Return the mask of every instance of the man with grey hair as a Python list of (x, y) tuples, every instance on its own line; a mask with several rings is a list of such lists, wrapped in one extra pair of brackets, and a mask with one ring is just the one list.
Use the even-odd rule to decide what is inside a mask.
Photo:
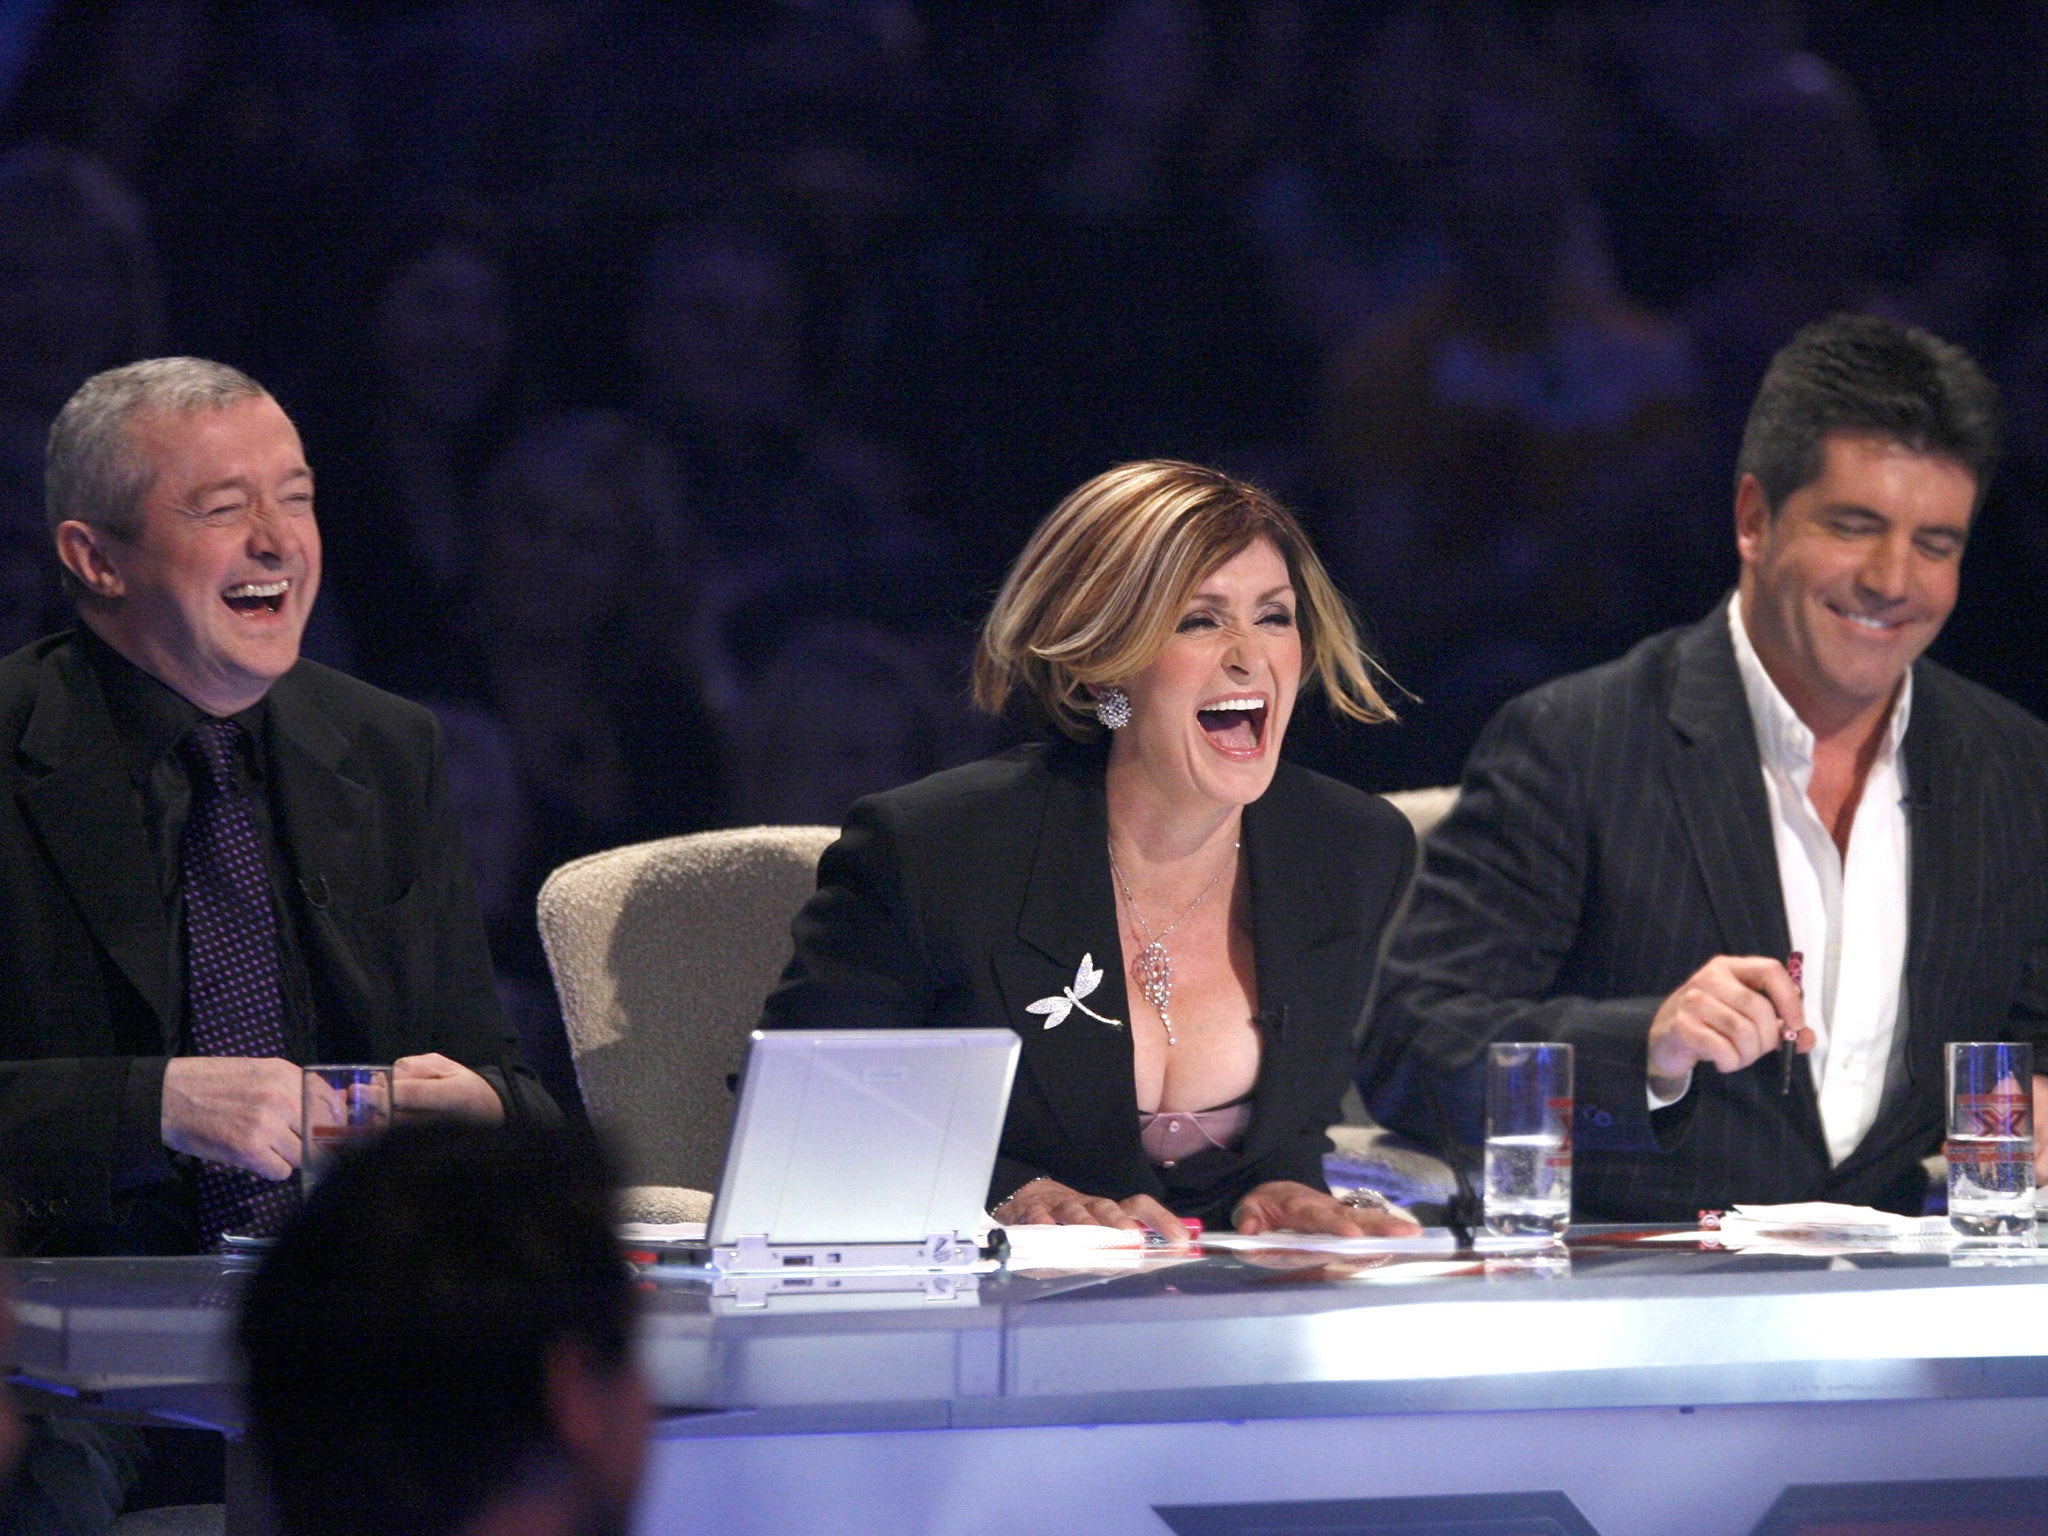
[(265, 1233), (291, 1208), (300, 1150), (300, 1062), (391, 1061), (399, 1111), (501, 1119), (554, 1113), (504, 1022), (443, 773), (440, 736), (429, 713), (298, 656), (322, 570), (311, 473), (293, 423), (260, 384), (218, 362), (163, 357), (88, 379), (50, 430), (46, 476), (48, 526), (80, 623), (0, 662), (0, 1138), (24, 1253), (203, 1251), (233, 1232)]
[[(430, 713), (298, 656), (322, 570), (311, 473), (293, 423), (263, 387), (232, 368), (199, 359), (163, 357), (99, 373), (76, 391), (50, 430), (45, 479), (49, 532), (80, 622), (0, 661), (0, 1167), (23, 1254), (203, 1252), (233, 1234), (267, 1235), (297, 1203), (302, 1062), (391, 1062), (399, 1112), (513, 1122), (555, 1119), (554, 1106), (521, 1061), (500, 1006)], [(218, 1461), (168, 1432), (46, 1421), (34, 1427), (12, 1511), (0, 1512), (0, 1529), (104, 1529), (135, 1482), (203, 1499), (218, 1482)]]

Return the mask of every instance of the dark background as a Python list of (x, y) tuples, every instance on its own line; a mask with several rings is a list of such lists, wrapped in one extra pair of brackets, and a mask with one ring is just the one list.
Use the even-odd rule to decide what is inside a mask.
[(1376, 790), (1451, 781), (1479, 724), (1512, 693), (1700, 614), (1733, 582), (1730, 469), (1746, 406), (1768, 357), (1803, 322), (1846, 307), (1920, 323), (1971, 349), (2007, 390), (2011, 448), (1966, 560), (1963, 601), (1936, 653), (2039, 712), (2048, 701), (2037, 636), (2048, 561), (2048, 196), (2048, 6), (1812, 3), (1340, 4), (1298, 0), (981, 5), (852, 0), (636, 8), (561, 0), (408, 6), (107, 0), (7, 8), (0, 28), (0, 651), (63, 623), (41, 520), (41, 443), (55, 409), (89, 373), (144, 355), (187, 351), (234, 362), (267, 384), (300, 424), (318, 478), (328, 582), (307, 649), (441, 712), (507, 997), (559, 1090), (563, 1069), (531, 900), (548, 868), (595, 847), (724, 824), (837, 820), (852, 797), (988, 751), (1006, 730), (969, 714), (961, 686), (974, 626), (1022, 537), (1066, 489), (1121, 458), (1187, 456), (1260, 479), (1301, 511), (1404, 688), (1402, 725), (1366, 731), (1299, 714), (1289, 754)]

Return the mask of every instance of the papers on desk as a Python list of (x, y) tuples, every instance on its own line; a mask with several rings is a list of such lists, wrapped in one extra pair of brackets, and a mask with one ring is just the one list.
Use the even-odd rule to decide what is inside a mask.
[(1010, 1271), (1065, 1272), (1132, 1270), (1189, 1262), (1201, 1258), (1201, 1248), (1193, 1244), (1165, 1244), (1147, 1232), (1090, 1225), (1025, 1224), (1001, 1228), (1010, 1245), (1006, 1266)]
[(1348, 1237), (1288, 1232), (1275, 1232), (1252, 1235), (1233, 1233), (1204, 1234), (1200, 1244), (1209, 1251), (1222, 1252), (1264, 1251), (1277, 1249), (1342, 1256), (1392, 1254), (1444, 1254), (1456, 1252), (1456, 1240), (1447, 1229), (1427, 1229), (1413, 1237)]
[(1794, 1239), (1827, 1243), (1934, 1244), (1945, 1248), (1955, 1235), (1945, 1216), (1911, 1217), (1870, 1208), (1827, 1202), (1802, 1202), (1776, 1205), (1738, 1205), (1723, 1217), (1720, 1231), (1724, 1247), (1768, 1239)]
[[(1275, 1232), (1250, 1236), (1234, 1233), (1204, 1235), (1200, 1244), (1211, 1251), (1246, 1251), (1280, 1249), (1341, 1255), (1409, 1254), (1433, 1255), (1457, 1252), (1459, 1243), (1447, 1228), (1426, 1228), (1413, 1237), (1340, 1237), (1327, 1235)], [(1481, 1231), (1473, 1235), (1471, 1251), (1482, 1255), (1493, 1254), (1503, 1255), (1548, 1251), (1561, 1245), (1551, 1237), (1502, 1237)]]
[(1721, 1217), (1719, 1228), (1665, 1233), (1641, 1239), (1645, 1242), (1691, 1242), (1743, 1253), (1795, 1256), (1825, 1256), (1855, 1252), (1944, 1253), (1969, 1240), (1957, 1236), (1945, 1216), (1911, 1217), (1864, 1207), (1828, 1202), (1802, 1202), (1776, 1205), (1738, 1205)]
[(1009, 1244), (1009, 1266), (1013, 1268), (1057, 1265), (1098, 1254), (1118, 1251), (1141, 1252), (1148, 1246), (1146, 1232), (1092, 1225), (1019, 1224), (1001, 1228)]
[(1948, 1224), (1948, 1217), (1905, 1217), (1869, 1206), (1847, 1206), (1826, 1200), (1804, 1200), (1782, 1206), (1737, 1206), (1720, 1220), (1720, 1231), (1714, 1235), (1721, 1247), (1742, 1253), (1800, 1253), (1818, 1255), (1863, 1249), (1883, 1249), (1889, 1253), (1944, 1253), (1956, 1244), (1956, 1230)]
[[(1014, 1270), (1044, 1268), (1087, 1268), (1152, 1261), (1170, 1257), (1198, 1257), (1202, 1254), (1285, 1251), (1333, 1256), (1444, 1256), (1458, 1252), (1457, 1240), (1448, 1229), (1431, 1228), (1409, 1237), (1347, 1237), (1289, 1232), (1248, 1235), (1233, 1232), (1204, 1233), (1193, 1246), (1162, 1245), (1145, 1233), (1099, 1226), (1038, 1224), (1003, 1228), (1011, 1246), (1008, 1267)], [(1502, 1255), (1547, 1251), (1557, 1246), (1550, 1238), (1505, 1238), (1479, 1233), (1471, 1246), (1476, 1253)]]

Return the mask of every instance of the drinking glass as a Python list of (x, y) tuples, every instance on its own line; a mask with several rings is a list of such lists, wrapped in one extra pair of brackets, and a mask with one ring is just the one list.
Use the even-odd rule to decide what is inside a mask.
[(345, 1146), (375, 1134), (390, 1125), (392, 1106), (392, 1068), (381, 1065), (309, 1065), (303, 1070), (302, 1189), (308, 1196)]
[(1997, 1042), (1959, 1042), (1947, 1044), (1948, 1121), (1945, 1151), (1948, 1163), (1948, 1208), (1950, 1225), (1961, 1236), (1973, 1238), (2031, 1237), (2035, 1228), (2032, 1105), (2033, 1058), (2030, 1044)]
[(1560, 1236), (1569, 1223), (1571, 1202), (1571, 1129), (1573, 1114), (1573, 1047), (1556, 1043), (1496, 1043), (1489, 1048), (1486, 1079), (1486, 1129), (1483, 1202), (1486, 1229), (1497, 1236)]

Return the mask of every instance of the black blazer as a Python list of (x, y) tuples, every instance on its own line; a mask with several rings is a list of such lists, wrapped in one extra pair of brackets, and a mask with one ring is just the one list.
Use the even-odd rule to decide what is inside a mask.
[[(0, 662), (0, 1143), (0, 1172), (18, 1228), (86, 1228), (109, 1220), (115, 1175), (156, 1143), (159, 1127), (138, 1115), (129, 1080), (177, 1052), (182, 993), (140, 793), (119, 759), (112, 721), (94, 669), (72, 634), (42, 640)], [(504, 1019), (443, 772), (439, 731), (428, 711), (304, 660), (269, 691), (271, 808), (312, 987), (313, 1038), (287, 1042), (297, 1059), (389, 1060), (436, 1050), (483, 1072), (516, 1114), (555, 1115)]]
[(763, 1027), (1011, 1026), (1024, 1046), (990, 1193), (992, 1202), (1041, 1174), (1113, 1199), (1148, 1192), (1180, 1213), (1222, 1221), (1245, 1190), (1272, 1178), (1324, 1187), (1320, 1159), (1355, 1057), (1355, 1028), (1371, 981), (1378, 938), (1412, 866), (1413, 831), (1385, 801), (1283, 762), (1268, 793), (1244, 811), (1243, 842), (1249, 866), (1262, 1055), (1251, 1124), (1240, 1150), (1187, 1159), (1168, 1176), (1149, 1164), (1140, 1145), (1130, 1032), (1074, 1011), (1053, 1029), (1027, 1006), (1072, 986), (1085, 956), (1104, 974), (1086, 1004), (1126, 1027), (1129, 1015), (1109, 866), (1102, 750), (1065, 744), (1023, 747), (859, 802), (820, 863), (818, 891), (794, 922), (795, 956), (765, 1008)]
[(1734, 1203), (1829, 1199), (1918, 1213), (1925, 1190), (1920, 1162), (1943, 1137), (1944, 1041), (2014, 1037), (2048, 1049), (2048, 727), (2008, 702), (1924, 659), (1915, 666), (1911, 721), (1903, 744), (1910, 843), (1910, 935), (1902, 993), (1906, 1077), (1858, 1148), (1831, 1167), (1809, 1071), (1798, 1069), (1785, 1096), (1775, 1052), (1735, 1075), (1700, 1067), (1685, 1100), (1652, 1116), (1645, 1099), (1646, 1033), (1658, 1004), (1714, 954), (1786, 955), (1790, 945), (1759, 753), (1722, 606), (1699, 624), (1653, 637), (1614, 663), (1540, 687), (1504, 708), (1473, 750), (1457, 807), (1427, 843), (1414, 898), (1390, 949), (1361, 1084), (1377, 1116), (1406, 1133), (1434, 1142), (1442, 1124), (1429, 1102), (1432, 1089), (1466, 1140), (1478, 1135), (1476, 1059), (1493, 1039), (1565, 1040), (1576, 1045), (1575, 1206), (1584, 1218), (1685, 1221)]

